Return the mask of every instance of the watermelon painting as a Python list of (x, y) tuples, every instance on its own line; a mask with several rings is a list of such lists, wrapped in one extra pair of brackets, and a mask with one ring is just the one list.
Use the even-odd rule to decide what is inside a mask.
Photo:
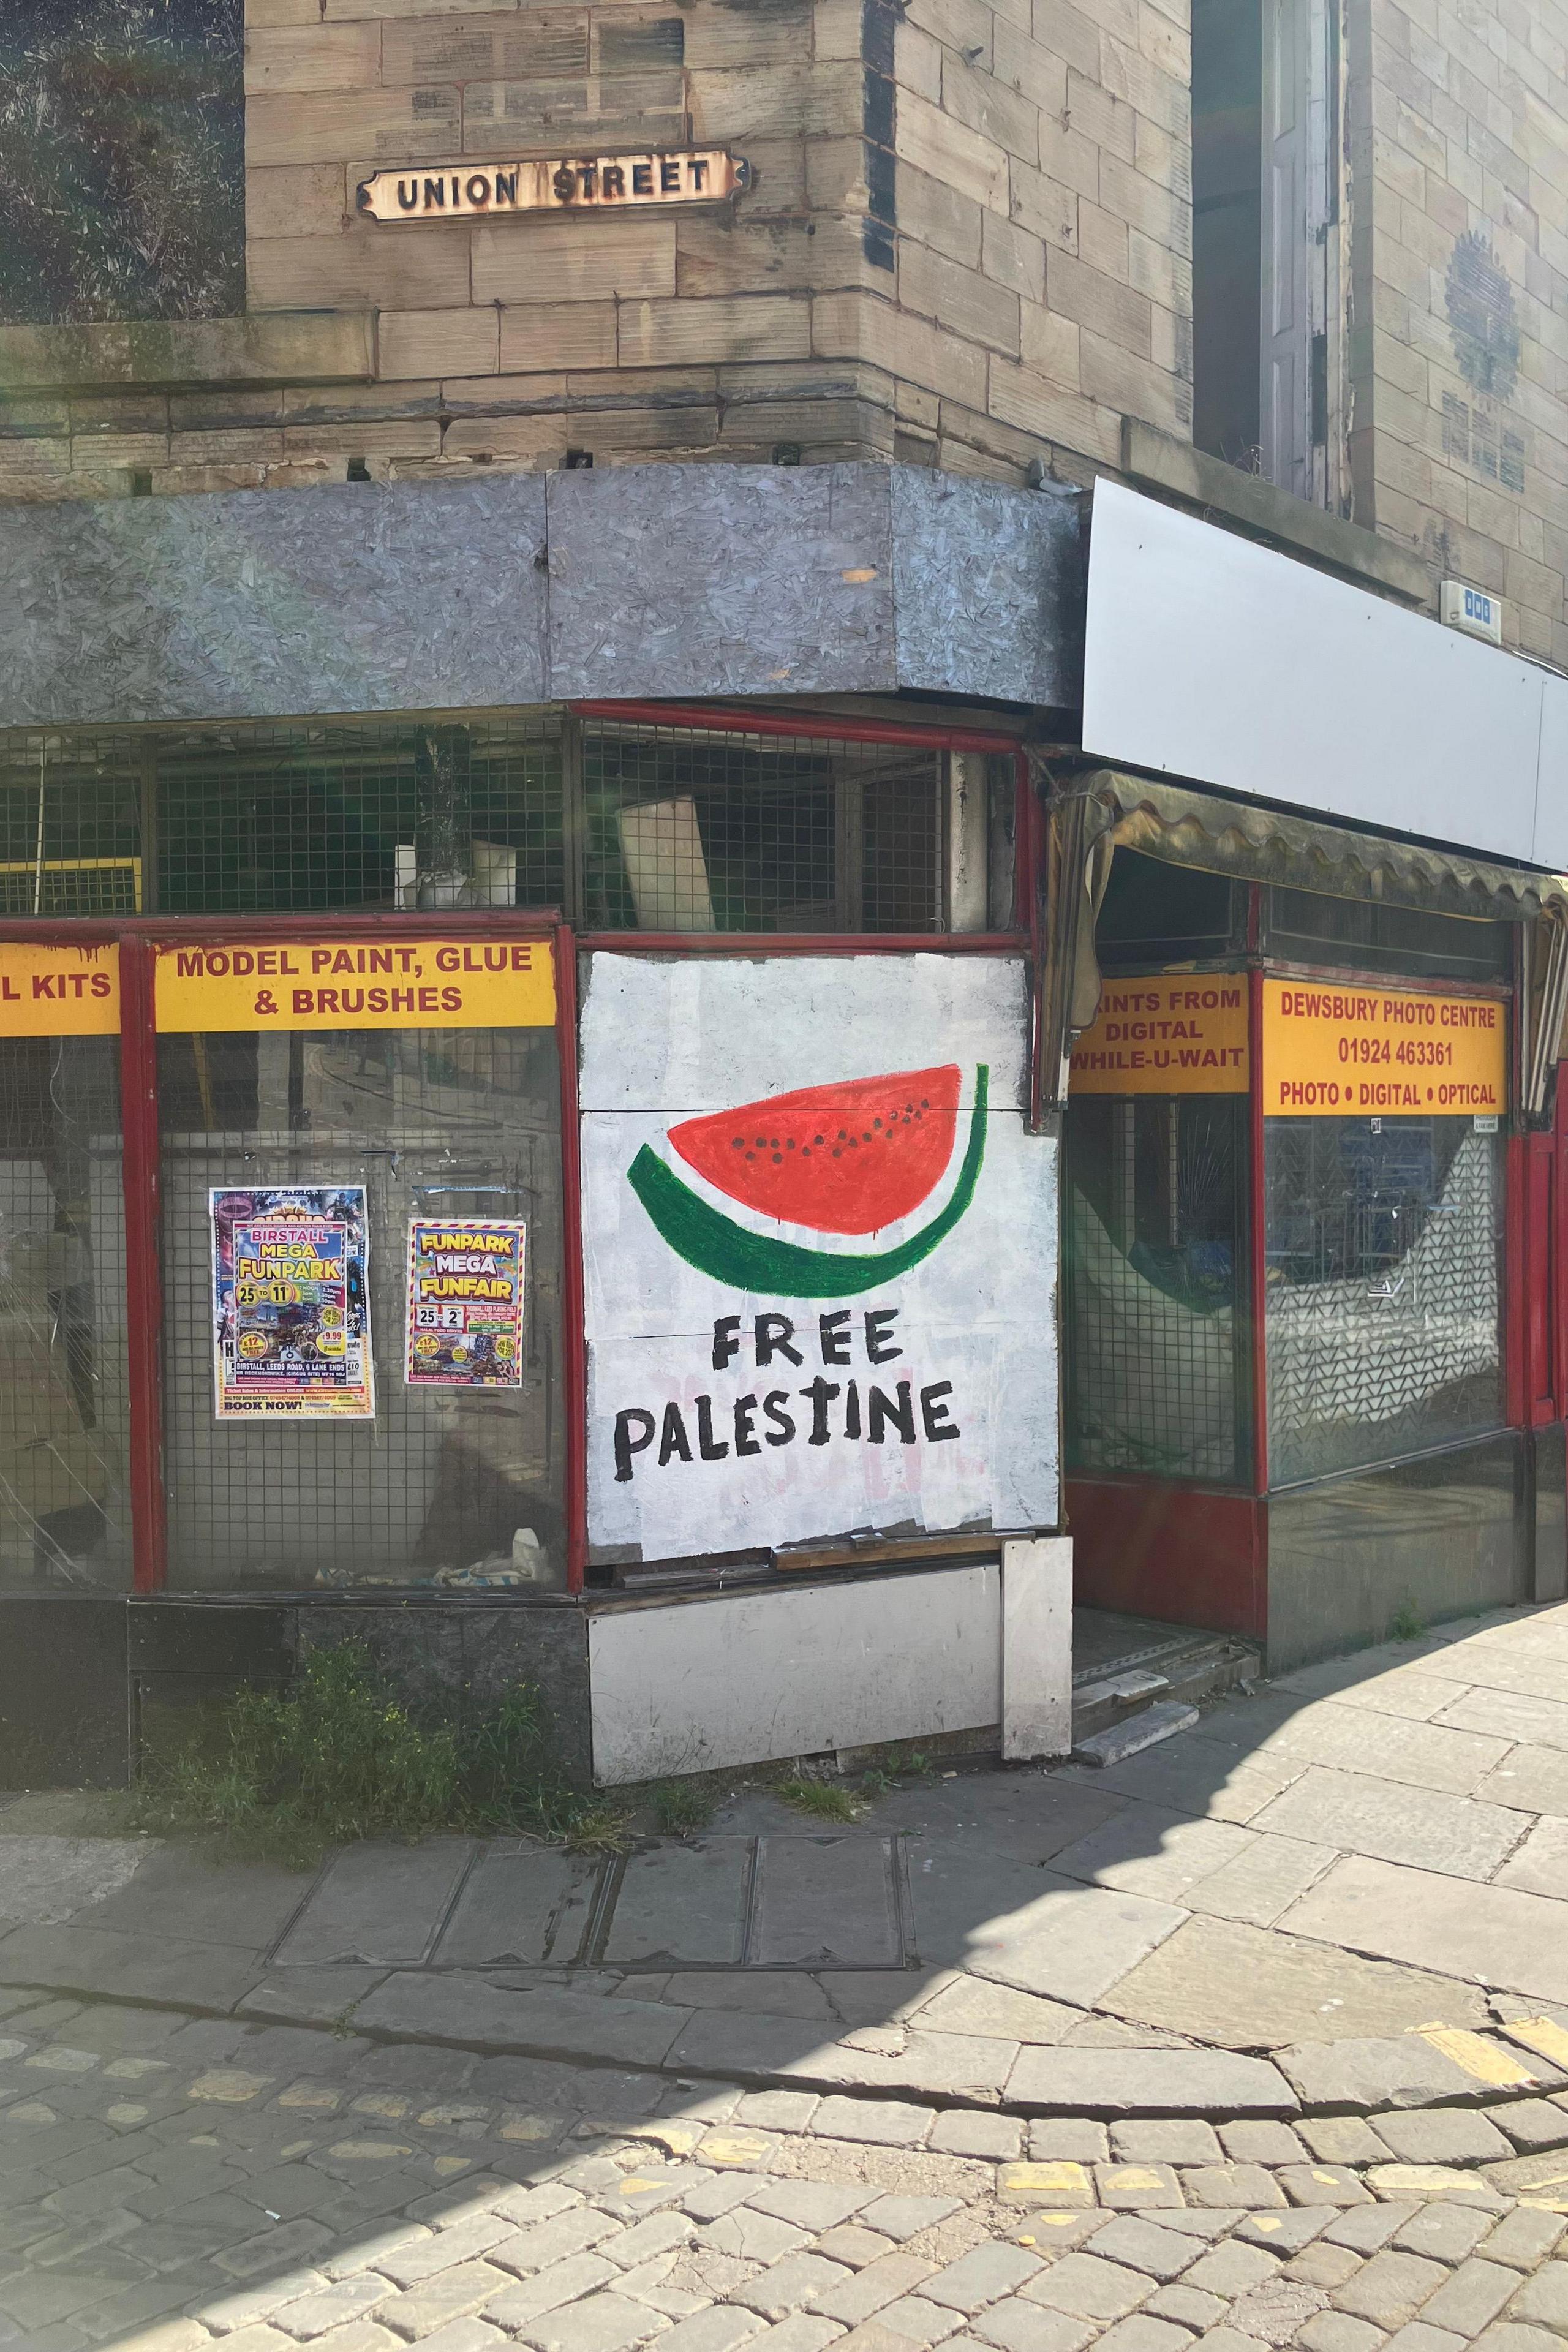
[[(957, 1146), (962, 1072), (957, 1063), (798, 1089), (682, 1122), (668, 1131), (671, 1149), (704, 1182), (757, 1219), (836, 1236), (868, 1235), (911, 1217), (942, 1184)], [(928, 1257), (963, 1216), (974, 1194), (985, 1149), (989, 1070), (976, 1065), (973, 1104), (963, 1160), (946, 1203), (926, 1223), (887, 1250), (870, 1253), (809, 1247), (723, 1213), (645, 1145), (636, 1153), (627, 1180), (661, 1236), (680, 1257), (711, 1277), (748, 1291), (801, 1297), (850, 1296), (898, 1276)]]

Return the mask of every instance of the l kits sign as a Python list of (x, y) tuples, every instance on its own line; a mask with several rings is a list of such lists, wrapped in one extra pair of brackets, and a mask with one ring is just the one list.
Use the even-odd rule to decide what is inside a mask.
[(1049, 1525), (1058, 1515), (1054, 1344), (1056, 1146), (1023, 1132), (1026, 985), (1021, 961), (941, 957), (789, 958), (676, 963), (604, 954), (593, 959), (583, 1021), (583, 1206), (590, 1362), (589, 1540), (601, 1561), (730, 1552), (862, 1531), (938, 1532)]

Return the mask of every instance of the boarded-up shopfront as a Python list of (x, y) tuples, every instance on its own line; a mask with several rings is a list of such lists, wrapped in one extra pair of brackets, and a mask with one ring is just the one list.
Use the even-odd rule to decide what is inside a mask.
[[(706, 727), (544, 709), (492, 717), (16, 739), (0, 804), (17, 847), (0, 937), (0, 1176), (5, 1220), (0, 1401), (0, 1586), (15, 1603), (58, 1601), (84, 1623), (121, 1600), (133, 1748), (158, 1738), (182, 1708), (348, 1633), (370, 1638), (414, 1690), (481, 1698), (522, 1674), (544, 1686), (576, 1768), (610, 1780), (910, 1737), (1062, 1744), (1068, 1666), (1065, 1547), (1038, 1546), (1059, 1524), (1055, 1307), (1057, 1142), (1033, 1117), (1027, 772), (1005, 732), (737, 714)], [(1050, 1588), (1057, 1635), (1005, 1656), (1005, 1619)]]

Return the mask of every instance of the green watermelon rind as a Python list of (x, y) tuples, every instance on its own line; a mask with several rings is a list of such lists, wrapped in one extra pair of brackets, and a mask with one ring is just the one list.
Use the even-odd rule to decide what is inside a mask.
[(988, 1107), (988, 1066), (978, 1065), (968, 1144), (953, 1192), (940, 1213), (921, 1229), (885, 1253), (844, 1254), (818, 1251), (746, 1229), (700, 1198), (646, 1144), (639, 1149), (627, 1173), (628, 1182), (663, 1239), (677, 1255), (704, 1275), (748, 1293), (795, 1297), (851, 1296), (903, 1275), (931, 1254), (960, 1222), (972, 1202), (984, 1160)]

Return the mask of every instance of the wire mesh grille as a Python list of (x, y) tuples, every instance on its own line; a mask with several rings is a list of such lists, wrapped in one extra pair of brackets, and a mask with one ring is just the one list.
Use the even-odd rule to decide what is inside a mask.
[(121, 1184), (118, 1040), (101, 1037), (0, 1040), (0, 1588), (41, 1590), (125, 1587), (132, 1572), (126, 1468), (129, 1452), (123, 1201)]
[(559, 721), (542, 714), (449, 723), (272, 725), (159, 734), (154, 750), (159, 911), (169, 912), (322, 911), (351, 907), (546, 906), (562, 904), (564, 889), (562, 771)]
[(133, 915), (143, 906), (142, 815), (142, 751), (133, 738), (125, 735), (0, 733), (0, 915)]
[(1500, 1261), (1503, 1208), (1503, 1137), (1477, 1132), (1468, 1118), (1384, 1119), (1378, 1133), (1368, 1119), (1269, 1119), (1265, 1128), (1268, 1288), (1266, 1294), (1270, 1482), (1277, 1485), (1405, 1454), (1498, 1427), (1503, 1422)]
[[(535, 1535), (550, 1581), (564, 1574), (561, 1379), (561, 1181), (558, 1058), (549, 1031), (431, 1031), (163, 1037), (160, 1043), (170, 1582), (180, 1590), (353, 1584), (505, 1585), (519, 1528)], [(374, 1422), (218, 1424), (214, 1418), (209, 1189), (363, 1184), (370, 1237), (369, 1286), (377, 1400)], [(403, 1376), (405, 1286), (404, 1245), (411, 1216), (522, 1218), (528, 1230), (523, 1381), (521, 1390), (410, 1389)]]
[(936, 930), (942, 924), (941, 756), (894, 747), (742, 737), (689, 730), (594, 729), (584, 738), (583, 761), (586, 828), (585, 920), (590, 929), (772, 932)]
[(1066, 1119), (1067, 1438), (1069, 1467), (1078, 1471), (1136, 1471), (1229, 1481), (1242, 1475), (1248, 1457), (1244, 1401), (1245, 1295), (1242, 1286), (1246, 1101), (1236, 1097), (1076, 1100)]
[(435, 720), (289, 722), (0, 735), (0, 914), (326, 912), (358, 908), (563, 907), (594, 929), (932, 932), (944, 926), (944, 759), (904, 747), (658, 728), (587, 727), (552, 710)]

